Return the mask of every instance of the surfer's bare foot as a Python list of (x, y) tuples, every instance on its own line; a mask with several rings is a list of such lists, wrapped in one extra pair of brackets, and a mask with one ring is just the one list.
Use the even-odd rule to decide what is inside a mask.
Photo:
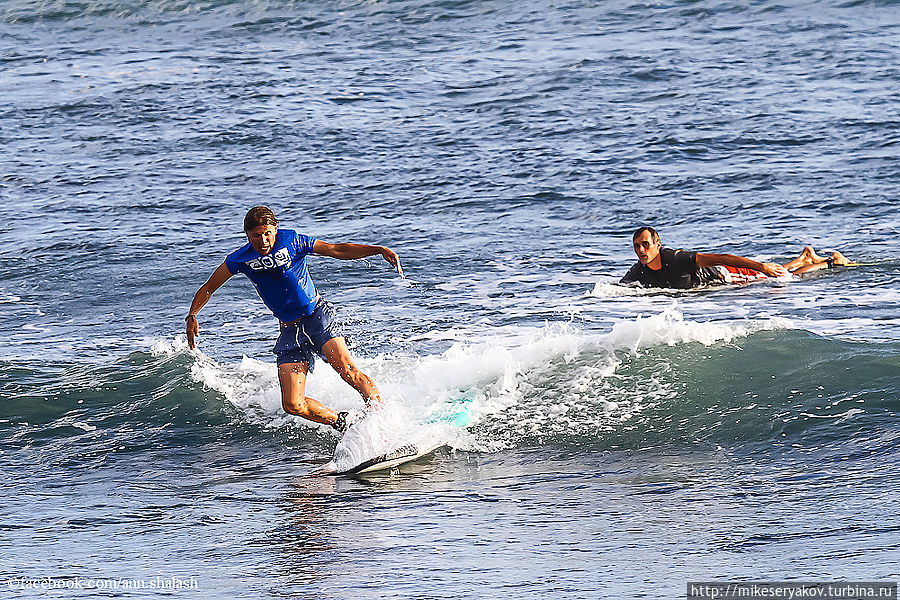
[(806, 246), (803, 252), (804, 256), (808, 257), (811, 262), (820, 262), (825, 259), (817, 254), (812, 246)]
[(831, 256), (831, 259), (834, 265), (844, 266), (850, 264), (851, 261), (838, 251), (834, 251)]

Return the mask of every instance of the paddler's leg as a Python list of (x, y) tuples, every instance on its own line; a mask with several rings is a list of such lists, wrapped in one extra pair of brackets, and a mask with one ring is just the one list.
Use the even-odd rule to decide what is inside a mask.
[(368, 407), (372, 402), (381, 403), (382, 399), (376, 386), (372, 380), (356, 366), (347, 348), (343, 337), (333, 337), (322, 346), (322, 353), (327, 361), (344, 380), (359, 392)]
[(807, 245), (804, 248), (800, 256), (787, 263), (782, 266), (790, 271), (815, 264), (826, 261), (825, 259), (817, 255), (811, 246)]
[(290, 414), (300, 416), (315, 422), (334, 426), (338, 419), (338, 414), (317, 401), (305, 395), (305, 384), (309, 365), (305, 363), (283, 363), (278, 366), (278, 373), (281, 390), (283, 409)]
[(840, 266), (847, 265), (850, 261), (844, 255), (835, 250), (829, 258), (825, 258), (819, 257), (819, 261), (802, 267), (792, 272), (796, 275), (798, 275), (835, 266)]

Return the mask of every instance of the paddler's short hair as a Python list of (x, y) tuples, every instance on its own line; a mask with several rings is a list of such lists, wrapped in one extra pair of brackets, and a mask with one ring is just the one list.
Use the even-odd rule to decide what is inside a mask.
[(645, 232), (649, 232), (651, 237), (651, 241), (655, 244), (657, 244), (661, 241), (657, 232), (653, 227), (644, 226), (639, 228), (634, 232), (633, 237), (633, 241)]
[(265, 206), (256, 206), (248, 211), (244, 220), (244, 231), (247, 232), (260, 226), (271, 225), (277, 227), (278, 221), (273, 211), (269, 208)]

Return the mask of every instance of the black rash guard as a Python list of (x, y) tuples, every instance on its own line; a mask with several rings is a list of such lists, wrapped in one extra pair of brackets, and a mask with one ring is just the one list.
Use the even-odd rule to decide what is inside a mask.
[(697, 252), (690, 252), (682, 249), (674, 250), (667, 248), (661, 248), (659, 255), (663, 264), (659, 270), (654, 270), (638, 261), (619, 282), (625, 284), (637, 282), (647, 287), (657, 287), (679, 289), (685, 289), (713, 283), (725, 283), (719, 270), (713, 267), (698, 267), (696, 261)]

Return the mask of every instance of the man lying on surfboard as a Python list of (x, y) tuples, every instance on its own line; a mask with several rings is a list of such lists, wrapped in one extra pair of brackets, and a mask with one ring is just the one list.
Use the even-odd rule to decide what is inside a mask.
[(320, 423), (327, 424), (343, 434), (355, 417), (349, 412), (336, 412), (304, 394), (307, 373), (313, 369), (316, 353), (325, 359), (362, 397), (366, 406), (381, 402), (379, 391), (372, 380), (355, 365), (340, 331), (333, 306), (320, 296), (308, 272), (306, 256), (313, 254), (348, 260), (380, 255), (403, 275), (398, 255), (387, 247), (345, 243), (333, 244), (286, 229), (278, 229), (278, 219), (268, 207), (258, 206), (248, 212), (243, 223), (249, 243), (230, 254), (194, 296), (186, 321), (188, 344), (191, 349), (195, 348), (199, 328), (196, 316), (217, 289), (236, 273), (243, 273), (253, 282), (262, 300), (280, 321), (280, 334), (274, 348), (284, 411)]
[(727, 254), (710, 254), (662, 248), (658, 234), (652, 227), (641, 227), (633, 233), (633, 245), (638, 261), (619, 282), (623, 284), (638, 283), (644, 286), (684, 289), (705, 285), (732, 283), (747, 283), (765, 278), (785, 276), (790, 273), (797, 275), (825, 268), (847, 265), (851, 262), (839, 252), (834, 252), (828, 259), (817, 255), (811, 246), (806, 246), (799, 257), (783, 265), (772, 263), (762, 263), (739, 256)]

